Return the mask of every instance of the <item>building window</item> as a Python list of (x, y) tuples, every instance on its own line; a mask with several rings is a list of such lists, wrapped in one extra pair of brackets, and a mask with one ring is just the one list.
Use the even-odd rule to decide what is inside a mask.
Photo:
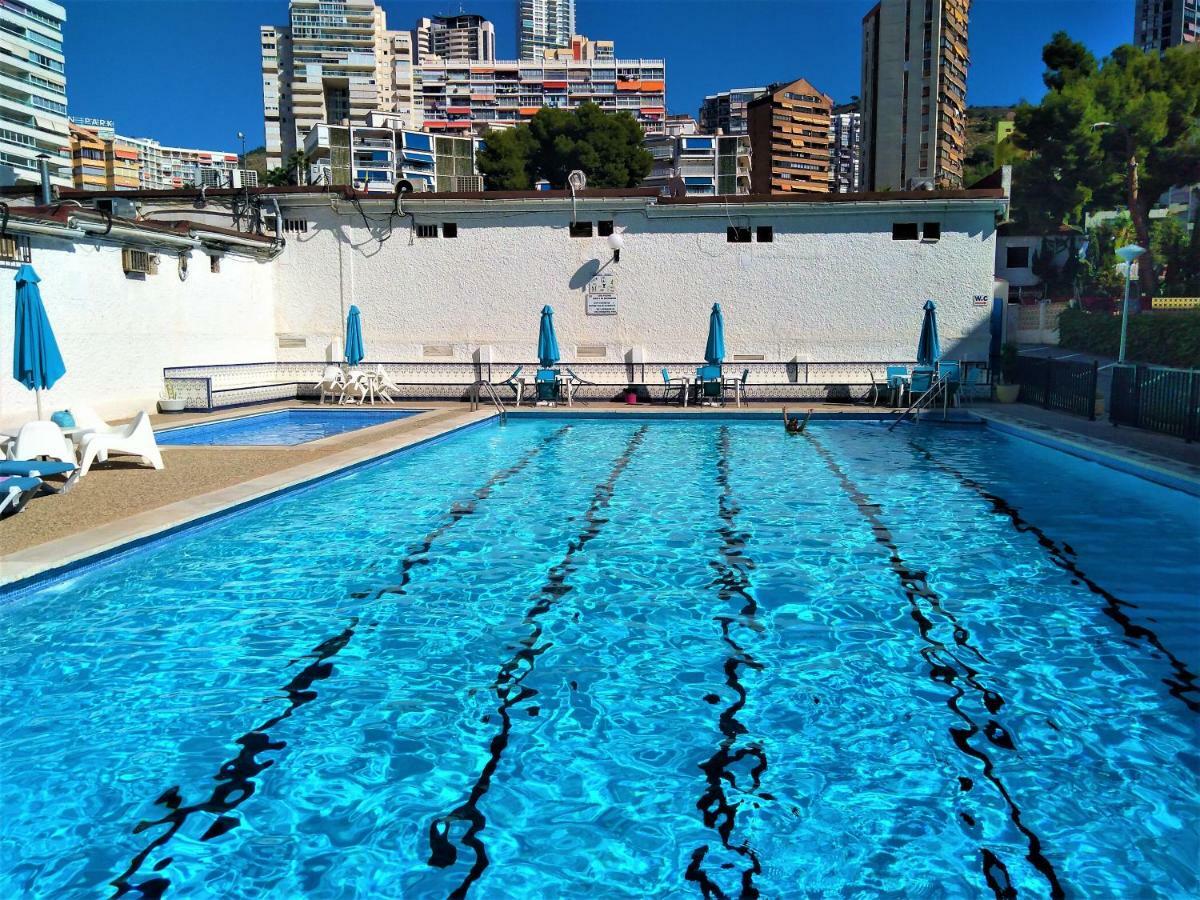
[(751, 231), (749, 227), (737, 227), (731, 226), (727, 228), (727, 242), (736, 243), (747, 243), (751, 242)]
[(940, 222), (924, 222), (922, 235), (924, 241), (933, 242), (940, 240)]
[(308, 229), (308, 224), (307, 220), (301, 219), (294, 219), (284, 218), (284, 231), (288, 233), (306, 233)]
[(30, 237), (26, 235), (14, 235), (12, 236), (0, 237), (0, 262), (27, 263), (31, 261)]
[(759, 225), (756, 230), (756, 238), (759, 243), (768, 243), (773, 242), (773, 226), (767, 225)]
[(614, 224), (612, 220), (602, 220), (597, 223), (597, 235), (601, 237), (611, 236), (613, 234)]
[(442, 238), (457, 238), (457, 223), (442, 223)]
[(897, 241), (904, 240), (910, 240), (915, 241), (919, 239), (919, 232), (917, 223), (894, 223), (892, 230), (892, 239)]
[(593, 237), (593, 224), (588, 220), (587, 222), (576, 222), (571, 224), (569, 230), (570, 236), (574, 238)]
[(438, 224), (416, 224), (416, 237), (421, 238), (436, 238), (438, 235)]
[(1011, 246), (1007, 248), (1006, 257), (1006, 267), (1010, 269), (1018, 269), (1029, 268), (1029, 247), (1019, 246)]

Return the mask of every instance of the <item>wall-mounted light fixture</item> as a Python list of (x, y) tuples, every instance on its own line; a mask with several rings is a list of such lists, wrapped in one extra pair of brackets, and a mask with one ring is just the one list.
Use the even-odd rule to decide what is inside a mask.
[(614, 231), (607, 239), (608, 245), (613, 251), (613, 263), (619, 263), (620, 253), (624, 246), (624, 240), (622, 235)]

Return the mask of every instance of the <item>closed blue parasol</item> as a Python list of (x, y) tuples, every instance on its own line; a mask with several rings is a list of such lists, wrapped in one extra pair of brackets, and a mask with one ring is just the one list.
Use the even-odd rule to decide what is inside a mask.
[(917, 353), (917, 365), (932, 366), (938, 362), (941, 354), (937, 328), (936, 311), (936, 306), (933, 300), (927, 300), (924, 305), (924, 315)]
[(21, 265), (15, 276), (16, 286), (13, 370), (13, 377), (29, 389), (35, 391), (38, 419), (43, 417), (41, 392), (52, 387), (66, 371), (65, 366), (42, 302), (38, 285), (39, 277), (30, 265)]
[(708, 364), (718, 366), (722, 363), (725, 352), (723, 329), (723, 315), (719, 303), (714, 303), (710, 315), (709, 330), (705, 352), (705, 359)]
[(560, 360), (560, 353), (555, 333), (553, 321), (553, 308), (547, 304), (542, 310), (540, 322), (538, 345), (538, 356), (541, 367), (548, 369)]
[(356, 366), (361, 363), (365, 356), (365, 351), (363, 342), (360, 311), (356, 305), (351, 305), (347, 319), (344, 353), (346, 363), (351, 366)]

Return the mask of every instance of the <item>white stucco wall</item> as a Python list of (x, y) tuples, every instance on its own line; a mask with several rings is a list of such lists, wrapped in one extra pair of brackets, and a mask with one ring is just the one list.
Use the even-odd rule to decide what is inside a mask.
[[(410, 203), (418, 222), (456, 222), (458, 238), (410, 239), (408, 219), (397, 219), (390, 238), (380, 244), (350, 204), (322, 198), (320, 205), (285, 207), (285, 217), (308, 219), (308, 233), (289, 235), (289, 245), (278, 261), (277, 331), (306, 337), (307, 348), (279, 351), (283, 359), (340, 359), (344, 314), (352, 302), (362, 310), (368, 360), (468, 360), (478, 346), (491, 346), (494, 361), (533, 361), (540, 308), (552, 304), (564, 361), (576, 361), (578, 345), (605, 345), (607, 361), (620, 361), (631, 348), (641, 347), (650, 361), (695, 362), (703, 355), (710, 305), (719, 300), (725, 313), (727, 350), (730, 356), (760, 354), (770, 361), (827, 361), (900, 360), (913, 358), (924, 299), (937, 300), (943, 349), (950, 358), (986, 359), (995, 247), (995, 203), (953, 202), (775, 205), (758, 211), (717, 206), (637, 208), (614, 212), (580, 202), (579, 220), (613, 219), (626, 242), (619, 264), (613, 265), (605, 237), (573, 238), (567, 233), (571, 207), (508, 203), (481, 210), (480, 203)], [(618, 316), (585, 316), (585, 284), (600, 265), (617, 276)], [(934, 243), (892, 240), (892, 223), (940, 221), (942, 238)], [(728, 244), (725, 230), (729, 225), (774, 226), (773, 243)], [(387, 210), (378, 205), (368, 211), (375, 235), (386, 234)], [(426, 346), (451, 345), (452, 357), (427, 356)]]
[[(159, 274), (139, 279), (123, 273), (120, 246), (33, 236), (31, 253), (43, 299), (68, 372), (45, 396), (45, 413), (69, 407), (72, 401), (88, 403), (104, 416), (125, 417), (141, 409), (153, 410), (162, 390), (164, 366), (271, 359), (274, 352), (274, 265), (235, 255), (223, 255), (219, 273), (210, 272), (208, 254), (192, 250), (187, 281), (179, 280), (175, 251), (161, 251)], [(0, 320), (0, 348), (4, 348), (6, 376), (0, 379), (0, 426), (18, 424), (35, 417), (35, 395), (10, 377), (14, 319), (10, 299)], [(0, 269), (0, 295), (12, 296), (14, 268)]]

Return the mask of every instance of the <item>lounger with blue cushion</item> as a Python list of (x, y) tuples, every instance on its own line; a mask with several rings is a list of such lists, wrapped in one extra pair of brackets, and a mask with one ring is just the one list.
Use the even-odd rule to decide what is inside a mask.
[(47, 491), (55, 493), (65, 490), (75, 483), (77, 468), (74, 464), (56, 461), (18, 460), (0, 460), (0, 477), (24, 477), (41, 479), (54, 476), (68, 476), (67, 483), (61, 487), (55, 487), (49, 484), (43, 485)]
[(26, 477), (0, 476), (0, 518), (20, 511), (28, 501), (40, 491), (44, 484), (39, 478)]

